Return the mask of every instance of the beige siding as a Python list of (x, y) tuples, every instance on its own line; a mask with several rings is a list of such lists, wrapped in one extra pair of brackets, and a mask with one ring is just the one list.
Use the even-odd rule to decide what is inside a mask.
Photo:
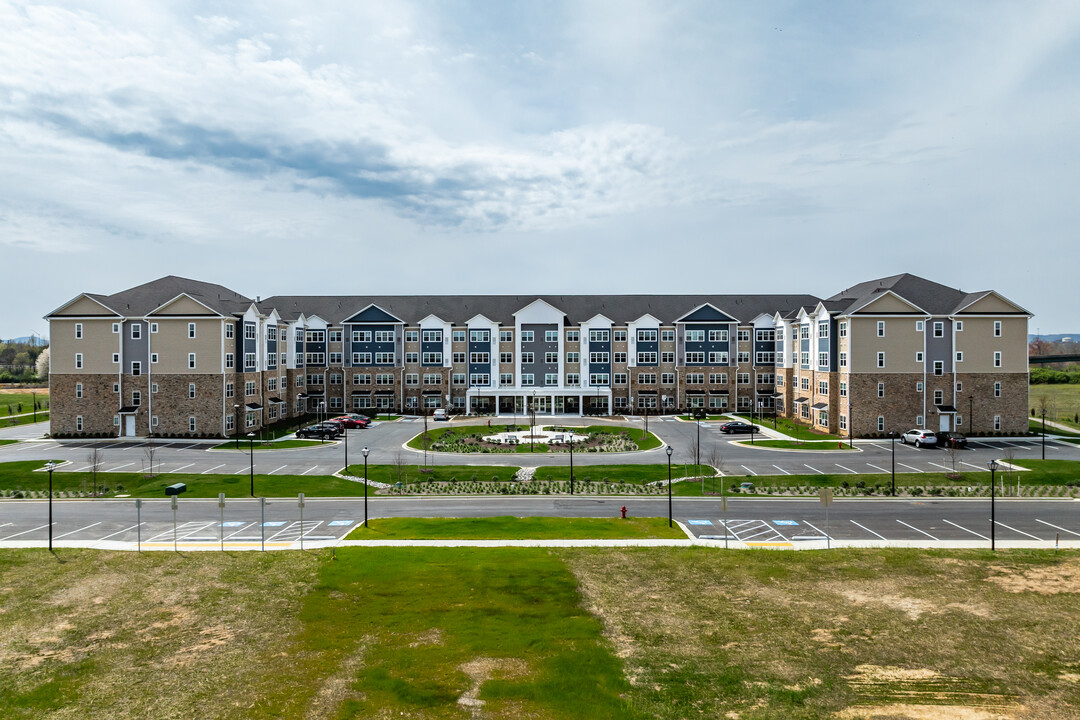
[(919, 309), (896, 296), (891, 294), (885, 294), (858, 310), (857, 313), (903, 313), (920, 312)]
[[(915, 361), (915, 351), (923, 348), (923, 333), (916, 331), (914, 319), (909, 317), (881, 318), (867, 318), (855, 317), (850, 320), (848, 333), (852, 350), (849, 355), (849, 364), (852, 372), (923, 373), (923, 366)], [(885, 368), (877, 368), (877, 352), (885, 352)], [(877, 324), (880, 320), (885, 322), (885, 337), (877, 337)]]
[(105, 313), (112, 314), (113, 311), (105, 307), (91, 298), (83, 297), (54, 315), (58, 316), (86, 316), (101, 315)]
[[(955, 333), (956, 341), (956, 350), (963, 353), (963, 361), (956, 364), (957, 370), (962, 373), (1027, 373), (1027, 317), (1006, 316), (999, 318), (963, 318), (963, 330)], [(1002, 352), (1002, 367), (995, 369), (993, 362), (995, 350)], [(993, 328), (995, 320), (1002, 322), (1002, 337), (994, 337)]]
[[(194, 320), (182, 319), (159, 319), (152, 321), (158, 323), (158, 332), (150, 334), (150, 352), (158, 354), (159, 362), (151, 365), (151, 373), (206, 374), (220, 374), (222, 370), (222, 323), (219, 318)], [(188, 353), (196, 352), (196, 368), (190, 371), (187, 364)], [(196, 336), (193, 340), (187, 337), (189, 321), (196, 323)], [(242, 358), (237, 358), (237, 364), (242, 364)]]
[[(51, 372), (61, 374), (98, 374), (119, 373), (120, 365), (112, 363), (112, 355), (120, 351), (120, 341), (121, 335), (112, 333), (113, 320), (64, 320), (53, 318), (50, 322), (50, 352)], [(83, 353), (83, 369), (75, 369), (75, 353)], [(75, 325), (78, 321), (83, 324), (83, 338), (75, 339)]]
[[(203, 316), (213, 314), (211, 310), (204, 305), (186, 296), (182, 296), (154, 311), (153, 312), (154, 316), (169, 315)], [(151, 320), (157, 319), (152, 316)]]

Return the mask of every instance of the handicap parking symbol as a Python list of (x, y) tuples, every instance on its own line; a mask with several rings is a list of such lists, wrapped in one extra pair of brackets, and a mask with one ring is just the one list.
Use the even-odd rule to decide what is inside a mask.
[(780, 526), (797, 526), (800, 524), (796, 521), (792, 520), (773, 520), (773, 524)]
[(267, 521), (263, 523), (263, 527), (276, 527), (284, 525), (286, 521)]
[(711, 526), (712, 522), (709, 520), (688, 520), (688, 525), (694, 525)]
[(227, 521), (222, 523), (221, 522), (221, 527), (239, 527), (244, 525), (245, 523), (241, 521)]
[(351, 520), (335, 520), (328, 523), (329, 526), (347, 526), (352, 524), (354, 522)]

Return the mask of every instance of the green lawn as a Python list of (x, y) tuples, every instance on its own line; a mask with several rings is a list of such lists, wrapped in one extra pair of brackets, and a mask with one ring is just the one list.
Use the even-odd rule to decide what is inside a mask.
[(838, 441), (814, 441), (800, 442), (785, 440), (762, 439), (753, 441), (747, 440), (740, 441), (739, 444), (749, 447), (755, 447), (785, 449), (789, 449), (805, 451), (852, 451), (845, 441), (842, 446), (838, 446)]
[[(1053, 435), (1057, 435), (1069, 438), (1080, 438), (1080, 431), (1063, 430), (1063, 429), (1053, 426), (1048, 423), (1046, 427), (1046, 433), (1048, 436)], [(1031, 419), (1029, 422), (1029, 431), (1036, 434), (1041, 435), (1043, 431), (1043, 427), (1041, 419)]]
[(1041, 421), (1041, 413), (1045, 402), (1047, 419), (1063, 423), (1080, 432), (1080, 425), (1077, 421), (1077, 416), (1080, 412), (1080, 384), (1035, 384), (1029, 386), (1029, 407)]
[[(420, 468), (415, 464), (399, 466), (395, 465), (372, 465), (368, 469), (370, 480), (391, 484), (400, 483), (407, 484), (421, 482), (449, 482), (453, 480), (460, 482), (472, 481), (491, 482), (510, 482), (520, 467), (514, 466), (447, 465), (434, 465), (429, 468), (430, 472), (420, 472)], [(364, 476), (364, 467), (362, 463), (349, 465), (346, 474), (359, 478)]]
[[(33, 397), (29, 391), (20, 390), (15, 392), (0, 392), (0, 421), (9, 415), (33, 412)], [(36, 399), (39, 406), (39, 411), (48, 409), (50, 397), (48, 387), (36, 391)]]
[(790, 553), (725, 551), (708, 548), (348, 548), (303, 552), (113, 552), (60, 548), (0, 552), (4, 663), (0, 663), (0, 717), (13, 720), (72, 717), (160, 720), (187, 717), (296, 720), (363, 717), (615, 720), (709, 718), (752, 720), (884, 719), (987, 720), (994, 718), (1080, 719), (1076, 677), (1080, 672), (1080, 605), (1076, 602), (1080, 562), (1075, 553), (1043, 551), (832, 550)]
[(559, 518), (503, 516), (484, 518), (388, 518), (370, 520), (367, 528), (359, 527), (348, 535), (348, 540), (403, 539), (586, 539), (655, 538), (686, 539), (686, 535), (677, 527), (669, 528), (667, 519), (660, 518)]
[(41, 423), (49, 420), (49, 412), (39, 410), (36, 416), (30, 415), (26, 415), (15, 417), (0, 416), (0, 427), (13, 427), (32, 424), (36, 422)]
[[(316, 446), (324, 444), (318, 440), (296, 439), (291, 440), (263, 441), (253, 444), (252, 448), (255, 450), (274, 450)], [(211, 450), (237, 450), (237, 445), (235, 441), (230, 441), (214, 446)], [(244, 451), (249, 451), (249, 444), (242, 440), (239, 445), (239, 450)]]
[[(838, 435), (812, 430), (806, 425), (794, 422), (791, 418), (777, 417), (775, 421), (775, 430), (799, 439), (822, 440), (846, 438), (846, 435)], [(755, 424), (761, 427), (774, 428), (774, 422), (772, 417), (765, 417), (755, 416)], [(746, 422), (750, 422), (750, 415), (745, 413), (737, 413), (738, 417)]]
[[(528, 430), (528, 425), (519, 423), (518, 425), (460, 425), (431, 428), (427, 431), (428, 448), (446, 435), (464, 437), (478, 434), (484, 436), (493, 435), (515, 429), (519, 431)], [(582, 433), (615, 435), (627, 433), (639, 450), (653, 449), (662, 445), (661, 441), (652, 433), (645, 434), (643, 429), (606, 425), (592, 425), (584, 427), (566, 426), (569, 430)], [(534, 443), (531, 451), (528, 442), (523, 442), (516, 446), (516, 453), (549, 452), (549, 448), (542, 443)], [(407, 442), (408, 447), (419, 450), (424, 450), (424, 433), (422, 432)]]
[(12, 439), (0, 439), (0, 446), (4, 445), (13, 444), (19, 441)]

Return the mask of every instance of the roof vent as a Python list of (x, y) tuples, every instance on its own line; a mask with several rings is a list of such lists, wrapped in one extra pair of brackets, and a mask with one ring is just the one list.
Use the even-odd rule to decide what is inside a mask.
[(259, 303), (261, 303), (261, 296), (257, 296), (256, 298), (256, 302)]

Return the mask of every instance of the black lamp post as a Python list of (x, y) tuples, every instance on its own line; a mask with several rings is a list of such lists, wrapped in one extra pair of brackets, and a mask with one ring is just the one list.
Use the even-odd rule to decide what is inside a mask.
[(1042, 427), (1041, 450), (1041, 459), (1044, 460), (1046, 459), (1045, 455), (1046, 441), (1046, 419), (1045, 421), (1046, 412), (1044, 408), (1041, 413), (1042, 419)]
[(52, 552), (53, 546), (53, 474), (56, 464), (50, 461), (45, 466), (48, 472), (49, 478), (48, 523), (49, 550)]
[(249, 468), (250, 490), (250, 494), (253, 499), (255, 496), (254, 489), (253, 466), (253, 450), (254, 432), (249, 432), (247, 435), (249, 439)]
[(673, 448), (669, 445), (666, 450), (668, 469), (668, 488), (669, 510), (669, 528), (673, 527), (672, 512), (671, 467), (671, 457), (673, 453)]
[(849, 448), (852, 449), (854, 448), (853, 441), (854, 417), (853, 418), (852, 401), (849, 393), (848, 404), (849, 416), (851, 421), (848, 428), (849, 432)]
[(364, 487), (365, 491), (364, 500), (364, 526), (368, 527), (368, 461), (369, 449), (365, 446), (362, 450), (362, 452), (364, 459)]
[(570, 494), (573, 495), (574, 493), (574, 483), (573, 460), (573, 449), (574, 443), (573, 438), (573, 434), (574, 433), (570, 432)]
[(234, 404), (234, 418), (235, 422), (234, 433), (236, 444), (236, 449), (239, 450), (240, 421), (240, 404)]
[[(695, 446), (695, 461), (697, 468), (696, 472), (700, 472), (700, 435), (701, 419), (700, 414), (696, 408), (694, 412), (697, 436)], [(669, 446), (668, 450), (669, 464), (671, 452)]]
[(996, 460), (992, 460), (988, 462), (988, 466), (991, 473), (991, 549), (995, 551), (995, 528), (996, 524), (995, 519), (995, 474), (999, 466)]
[(968, 428), (968, 434), (973, 436), (975, 431), (973, 421), (973, 395), (969, 395), (969, 405)]
[(36, 411), (37, 411), (36, 392), (32, 392), (33, 417), (33, 421), (36, 425), (37, 420)]
[(895, 448), (896, 432), (891, 430), (889, 434), (891, 441), (891, 495), (895, 497), (896, 493), (895, 478)]

